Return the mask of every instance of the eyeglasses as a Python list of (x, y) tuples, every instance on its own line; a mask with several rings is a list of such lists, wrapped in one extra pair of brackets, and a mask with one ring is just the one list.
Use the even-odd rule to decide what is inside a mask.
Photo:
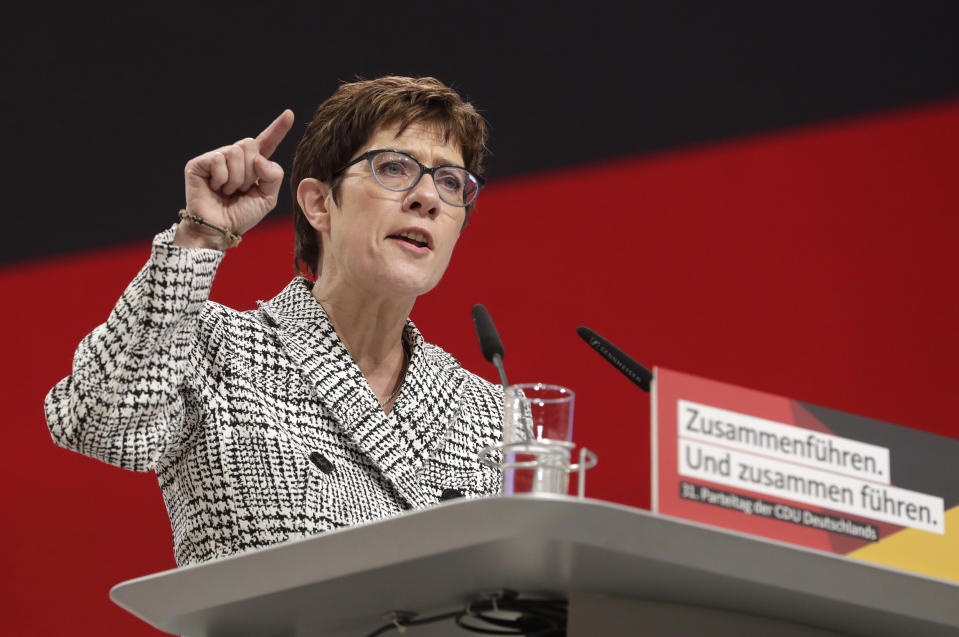
[(368, 151), (360, 155), (332, 174), (336, 176), (350, 167), (364, 160), (368, 160), (374, 179), (383, 187), (392, 191), (406, 191), (415, 187), (424, 174), (431, 174), (439, 197), (445, 202), (453, 206), (464, 207), (474, 203), (485, 183), (485, 179), (474, 175), (464, 168), (456, 165), (442, 165), (429, 168), (405, 152), (393, 150), (380, 149)]

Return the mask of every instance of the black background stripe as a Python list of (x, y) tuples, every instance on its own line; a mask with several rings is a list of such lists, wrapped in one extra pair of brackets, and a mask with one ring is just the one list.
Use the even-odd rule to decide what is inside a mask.
[[(256, 132), (286, 105), (295, 109), (298, 119), (292, 135), (297, 137), (311, 111), (341, 80), (389, 73), (434, 75), (459, 88), (486, 114), (492, 126), (490, 176), (495, 179), (609, 158), (650, 152), (959, 96), (959, 3), (803, 2), (686, 2), (625, 5), (600, 3), (406, 3), (367, 1), (330, 3), (182, 6), (172, 3), (17, 5), (9, 9), (3, 44), (6, 211), (0, 260), (6, 263), (148, 237), (174, 220), (182, 201), (182, 166), (191, 156)], [(295, 143), (287, 140), (277, 154), (287, 168)], [(285, 194), (278, 214), (287, 214)]]

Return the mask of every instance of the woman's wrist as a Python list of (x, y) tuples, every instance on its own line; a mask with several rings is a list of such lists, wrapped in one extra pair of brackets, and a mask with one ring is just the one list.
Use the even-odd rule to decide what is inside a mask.
[(178, 214), (181, 219), (173, 243), (181, 247), (194, 248), (206, 248), (224, 251), (239, 244), (242, 237), (228, 228), (217, 225), (189, 212), (185, 209), (181, 209)]
[(177, 246), (194, 249), (212, 249), (225, 251), (231, 246), (231, 242), (221, 233), (217, 231), (184, 219), (179, 222), (172, 244)]

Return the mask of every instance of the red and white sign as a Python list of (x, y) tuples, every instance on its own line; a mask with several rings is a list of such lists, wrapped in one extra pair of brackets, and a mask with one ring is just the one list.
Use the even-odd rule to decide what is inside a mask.
[[(657, 368), (653, 390), (652, 445), (653, 453), (653, 511), (849, 556), (898, 534), (896, 551), (911, 550), (930, 538), (959, 550), (959, 529), (950, 528), (949, 518), (959, 515), (959, 491), (948, 477), (948, 470), (959, 458), (959, 441), (728, 384)], [(894, 564), (903, 567), (900, 554)]]

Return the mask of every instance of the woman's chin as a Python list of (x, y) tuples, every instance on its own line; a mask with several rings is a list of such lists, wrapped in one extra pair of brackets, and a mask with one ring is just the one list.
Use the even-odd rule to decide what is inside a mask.
[(382, 283), (381, 288), (387, 293), (415, 297), (425, 294), (435, 288), (441, 278), (433, 273), (423, 272), (420, 268), (404, 268), (395, 270), (379, 279)]
[(388, 292), (399, 296), (408, 297), (417, 297), (427, 293), (436, 287), (439, 281), (419, 281), (415, 282), (405, 281), (388, 287)]

